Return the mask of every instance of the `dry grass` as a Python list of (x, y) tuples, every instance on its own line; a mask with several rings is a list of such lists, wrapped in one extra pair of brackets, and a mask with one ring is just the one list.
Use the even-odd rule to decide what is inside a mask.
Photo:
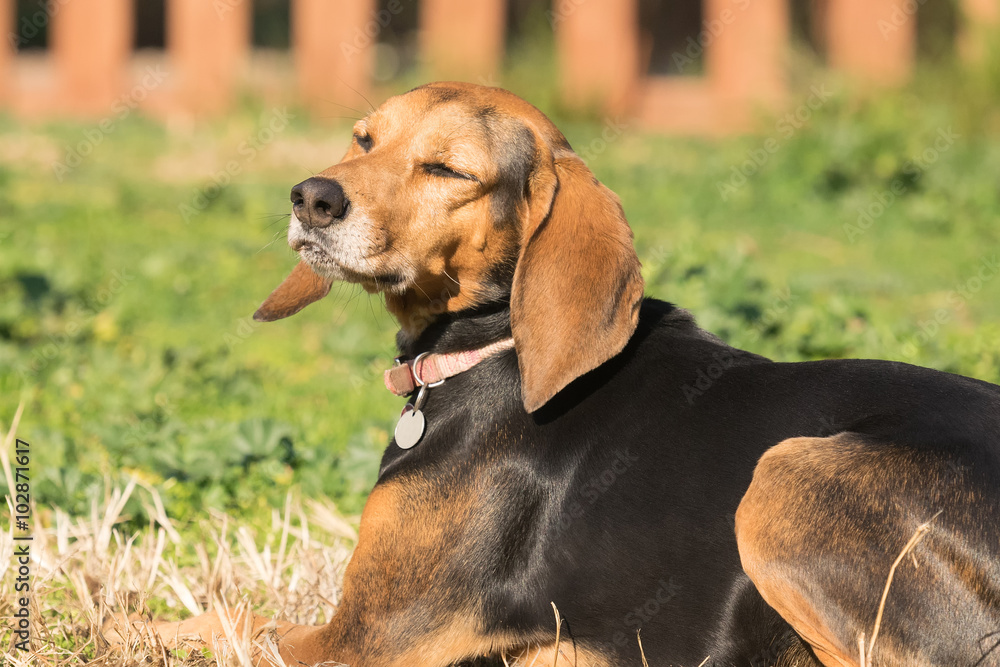
[[(255, 527), (235, 523), (229, 516), (211, 511), (184, 527), (166, 516), (157, 491), (133, 481), (124, 488), (108, 488), (102, 502), (94, 502), (88, 517), (70, 517), (57, 508), (32, 507), (30, 619), (31, 627), (30, 652), (16, 650), (12, 626), (6, 622), (0, 632), (3, 665), (57, 666), (86, 664), (116, 667), (139, 665), (249, 665), (250, 640), (239, 640), (240, 628), (230, 626), (227, 640), (210, 651), (165, 651), (150, 634), (128, 631), (125, 646), (109, 646), (101, 630), (102, 622), (123, 613), (174, 620), (212, 610), (228, 610), (231, 618), (239, 618), (247, 608), (297, 623), (316, 624), (326, 622), (338, 602), (343, 571), (357, 535), (352, 521), (343, 518), (329, 501), (301, 500), (289, 496), (284, 508)], [(15, 592), (17, 565), (13, 528), (0, 533), (0, 616), (11, 619), (23, 594)], [(126, 534), (120, 528), (127, 499), (138, 497), (154, 520), (141, 532)], [(10, 481), (10, 455), (16, 420), (0, 451), (5, 475)]]

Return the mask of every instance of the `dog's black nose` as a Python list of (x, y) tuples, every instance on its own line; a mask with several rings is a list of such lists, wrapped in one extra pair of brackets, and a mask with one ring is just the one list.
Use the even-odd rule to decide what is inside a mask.
[(320, 177), (312, 177), (291, 188), (291, 199), (293, 206), (293, 212), (300, 222), (308, 227), (318, 228), (327, 226), (344, 217), (348, 206), (348, 202), (342, 187), (337, 181)]

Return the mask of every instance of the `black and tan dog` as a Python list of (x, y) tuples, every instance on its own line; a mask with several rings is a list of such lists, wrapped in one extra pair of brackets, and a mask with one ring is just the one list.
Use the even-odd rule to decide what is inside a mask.
[[(348, 280), (380, 294), (401, 325), (397, 343), (406, 362), (386, 378), (392, 389), (412, 396), (362, 516), (359, 543), (346, 572), (342, 601), (332, 622), (320, 628), (278, 624), (280, 652), (289, 665), (337, 662), (359, 667), (439, 666), (484, 659), (523, 664), (686, 666), (847, 665), (912, 666), (1000, 665), (1000, 387), (899, 363), (872, 361), (777, 363), (731, 347), (697, 327), (688, 312), (644, 297), (640, 268), (618, 198), (597, 181), (553, 124), (534, 107), (504, 90), (444, 82), (425, 86), (389, 101), (356, 125), (353, 144), (341, 162), (295, 187), (289, 241), (304, 260), (256, 313), (259, 320), (284, 318), (326, 294), (332, 280)], [(215, 615), (159, 626), (162, 636), (209, 639), (220, 630)], [(704, 373), (714, 377), (710, 388), (694, 398), (683, 391)], [(563, 620), (558, 644), (553, 602)]]

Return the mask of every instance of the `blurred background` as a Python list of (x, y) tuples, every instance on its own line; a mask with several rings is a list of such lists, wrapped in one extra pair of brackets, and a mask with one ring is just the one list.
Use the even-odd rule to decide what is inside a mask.
[[(0, 423), (6, 433), (22, 404), (17, 435), (33, 444), (32, 485), (41, 522), (57, 511), (83, 516), (113, 488), (133, 479), (159, 493), (169, 515), (183, 522), (215, 507), (251, 520), (281, 506), (289, 489), (298, 497), (330, 496), (346, 514), (359, 512), (401, 405), (382, 385), (381, 372), (392, 364), (395, 326), (377, 299), (347, 285), (290, 320), (259, 326), (249, 316), (296, 262), (285, 242), (290, 186), (340, 160), (354, 122), (390, 95), (444, 77), (507, 87), (550, 114), (598, 176), (621, 196), (635, 236), (650, 294), (693, 310), (702, 325), (735, 345), (784, 361), (832, 357), (873, 357), (906, 361), (1000, 382), (1000, 58), (997, 53), (1000, 0), (178, 0), (0, 0), (0, 221)], [(136, 526), (149, 521), (148, 506), (134, 501), (122, 516)], [(816, 415), (836, 428), (838, 415)]]

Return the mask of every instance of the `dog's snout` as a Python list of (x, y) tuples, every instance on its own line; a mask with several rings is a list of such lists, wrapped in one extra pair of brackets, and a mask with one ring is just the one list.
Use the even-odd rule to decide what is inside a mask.
[(319, 228), (328, 226), (345, 216), (348, 206), (348, 201), (341, 185), (335, 180), (319, 177), (312, 177), (293, 187), (291, 191), (291, 199), (295, 216), (303, 224), (309, 227)]

